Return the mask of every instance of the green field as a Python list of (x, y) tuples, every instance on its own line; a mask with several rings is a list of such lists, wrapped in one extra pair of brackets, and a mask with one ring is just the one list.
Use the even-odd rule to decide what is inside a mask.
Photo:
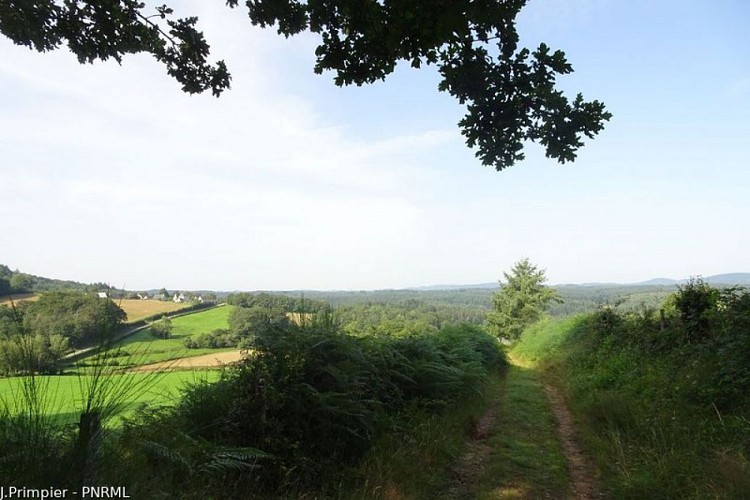
[[(71, 371), (68, 375), (36, 377), (39, 399), (44, 402), (44, 414), (57, 417), (66, 422), (75, 422), (85, 405), (84, 396), (93, 379), (90, 373), (96, 369), (90, 366), (103, 360), (111, 366), (103, 369), (110, 374), (102, 376), (108, 389), (114, 392), (124, 391), (123, 402), (120, 412), (126, 415), (139, 405), (144, 404), (160, 406), (174, 404), (179, 398), (180, 390), (190, 383), (205, 380), (217, 380), (220, 370), (200, 370), (173, 372), (131, 373), (114, 373), (121, 367), (127, 367), (221, 351), (221, 349), (187, 349), (184, 345), (184, 339), (227, 326), (232, 306), (224, 306), (172, 319), (173, 329), (171, 339), (158, 339), (145, 329), (122, 341), (116, 347), (122, 350), (118, 355), (106, 354), (96, 354), (79, 362), (80, 369)], [(7, 409), (14, 413), (19, 411), (24, 379), (19, 377), (0, 379), (0, 410)]]
[[(150, 373), (132, 373), (117, 375), (106, 375), (102, 379), (114, 393), (125, 387), (121, 414), (126, 415), (142, 404), (150, 406), (165, 406), (175, 404), (178, 400), (182, 389), (192, 383), (218, 380), (220, 370), (193, 371)], [(36, 388), (44, 407), (44, 415), (55, 416), (66, 422), (75, 422), (85, 406), (84, 397), (92, 382), (92, 377), (85, 375), (37, 376)], [(19, 377), (0, 379), (0, 412), (5, 408), (16, 414), (22, 401), (23, 385), (24, 379)]]
[[(140, 331), (118, 343), (115, 347), (121, 349), (120, 355), (115, 358), (118, 366), (136, 366), (151, 363), (201, 355), (234, 349), (187, 349), (184, 344), (185, 339), (221, 328), (227, 328), (232, 306), (221, 306), (209, 310), (186, 315), (172, 319), (173, 330), (170, 339), (159, 339), (152, 335), (149, 328)], [(89, 362), (97, 358), (87, 358)], [(83, 359), (83, 364), (87, 363), (87, 359)]]

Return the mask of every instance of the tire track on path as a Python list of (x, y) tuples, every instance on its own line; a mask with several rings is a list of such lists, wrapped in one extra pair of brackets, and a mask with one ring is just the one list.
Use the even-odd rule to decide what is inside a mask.
[(595, 466), (583, 452), (580, 446), (572, 415), (568, 409), (564, 398), (558, 389), (549, 384), (545, 384), (544, 389), (558, 425), (558, 434), (567, 461), (570, 478), (572, 499), (581, 500), (593, 500), (601, 498), (598, 472)]

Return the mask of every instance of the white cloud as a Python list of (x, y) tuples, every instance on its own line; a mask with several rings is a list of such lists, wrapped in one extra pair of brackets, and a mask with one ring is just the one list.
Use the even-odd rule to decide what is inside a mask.
[[(395, 259), (421, 211), (412, 201), (419, 196), (418, 169), (413, 158), (452, 139), (446, 132), (427, 130), (370, 143), (347, 138), (344, 127), (320, 127), (319, 111), (313, 103), (273, 88), (274, 68), (263, 65), (262, 54), (244, 61), (237, 79), (243, 82), (218, 100), (207, 96), (186, 96), (152, 62), (144, 58), (128, 58), (123, 69), (107, 63), (80, 67), (65, 53), (37, 55), (15, 47), (6, 47), (9, 57), (0, 62), (0, 86), (17, 89), (19, 101), (3, 105), (2, 144), (7, 153), (0, 162), (0, 181), (6, 202), (0, 218), (20, 228), (18, 215), (27, 213), (22, 226), (37, 228), (7, 245), (5, 259), (32, 272), (51, 272), (35, 266), (49, 236), (59, 237), (50, 266), (83, 257), (92, 267), (76, 279), (127, 281), (136, 286), (151, 286), (150, 275), (188, 286), (257, 287), (310, 286), (317, 279), (331, 287), (347, 272), (360, 274), (351, 284), (364, 283), (360, 270), (377, 261), (395, 268), (377, 283), (386, 287), (385, 277), (398, 275)], [(224, 266), (213, 265), (215, 276), (204, 274), (206, 256), (228, 260)], [(173, 252), (149, 251), (164, 248), (196, 249), (176, 257)], [(103, 258), (98, 249), (106, 241), (111, 259)], [(247, 283), (235, 281), (242, 274), (254, 277)]]
[[(67, 53), (36, 54), (0, 40), (0, 92), (9, 97), (0, 102), (0, 224), (4, 229), (0, 262), (37, 274), (143, 288), (374, 288), (493, 280), (518, 259), (529, 255), (557, 281), (601, 281), (615, 273), (632, 274), (662, 266), (659, 275), (709, 274), (697, 262), (710, 262), (719, 254), (741, 271), (749, 219), (743, 173), (746, 143), (714, 153), (698, 149), (695, 138), (704, 133), (699, 116), (679, 129), (661, 130), (663, 117), (656, 114), (642, 117), (652, 128), (613, 126), (584, 151), (576, 165), (557, 166), (533, 149), (525, 163), (499, 174), (478, 165), (455, 128), (456, 114), (403, 132), (385, 107), (376, 117), (354, 111), (331, 113), (321, 102), (335, 102), (342, 93), (331, 84), (308, 94), (303, 90), (320, 84), (311, 73), (313, 38), (282, 39), (270, 30), (253, 30), (244, 15), (207, 2), (190, 2), (180, 9), (200, 16), (217, 57), (225, 58), (234, 74), (233, 89), (220, 98), (185, 95), (155, 62), (145, 57), (126, 57), (122, 68), (113, 63), (81, 66)], [(604, 4), (595, 1), (578, 3), (539, 0), (528, 4), (542, 26), (551, 17), (574, 18)], [(368, 132), (370, 122), (378, 121), (376, 141)], [(699, 224), (707, 238), (695, 238), (694, 225)], [(406, 100), (410, 114), (424, 111)], [(736, 215), (731, 224), (720, 217), (728, 212)], [(709, 157), (722, 160), (715, 166), (704, 161)], [(705, 144), (718, 144), (715, 137), (705, 137)], [(288, 79), (300, 79), (291, 92)], [(302, 60), (304, 72), (291, 68)]]

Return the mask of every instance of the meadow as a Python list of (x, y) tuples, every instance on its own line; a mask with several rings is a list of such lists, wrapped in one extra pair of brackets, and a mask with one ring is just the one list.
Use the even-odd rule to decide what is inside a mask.
[[(123, 395), (122, 404), (118, 409), (121, 416), (130, 415), (140, 405), (147, 405), (153, 407), (174, 405), (178, 401), (182, 391), (190, 384), (206, 381), (214, 381), (219, 378), (220, 370), (196, 370), (190, 371), (151, 373), (129, 373), (103, 376), (104, 383), (115, 376), (118, 380), (111, 386), (123, 388), (117, 390), (126, 391)], [(90, 375), (71, 374), (67, 375), (34, 377), (43, 415), (56, 418), (60, 423), (75, 423), (86, 406), (86, 396), (95, 378)], [(14, 414), (20, 411), (24, 404), (23, 394), (26, 390), (25, 383), (29, 382), (29, 378), (13, 377), (0, 380), (0, 410), (7, 409)]]
[[(140, 404), (159, 406), (174, 404), (179, 398), (181, 390), (193, 382), (218, 380), (220, 370), (197, 369), (166, 372), (162, 370), (151, 373), (125, 371), (140, 365), (223, 351), (222, 349), (186, 349), (183, 340), (192, 336), (228, 326), (228, 318), (232, 306), (223, 306), (171, 319), (174, 328), (170, 339), (160, 339), (152, 335), (148, 327), (121, 341), (105, 354), (95, 354), (68, 366), (61, 375), (35, 377), (35, 386), (44, 415), (55, 416), (65, 422), (74, 422), (85, 406), (85, 395), (94, 381), (94, 373), (99, 373), (105, 385), (111, 386), (115, 392), (122, 392), (120, 412), (124, 415), (130, 414)], [(27, 387), (28, 378), (12, 377), (0, 380), (0, 410), (7, 409), (12, 413), (17, 413)], [(152, 301), (156, 304), (178, 304)]]
[[(187, 349), (184, 344), (185, 340), (193, 336), (228, 327), (228, 319), (233, 306), (221, 306), (215, 308), (170, 319), (173, 328), (169, 339), (161, 339), (154, 336), (148, 328), (141, 330), (117, 343), (113, 348), (119, 350), (119, 354), (108, 361), (119, 366), (134, 366), (195, 356), (233, 349)], [(88, 363), (84, 359), (79, 365)]]

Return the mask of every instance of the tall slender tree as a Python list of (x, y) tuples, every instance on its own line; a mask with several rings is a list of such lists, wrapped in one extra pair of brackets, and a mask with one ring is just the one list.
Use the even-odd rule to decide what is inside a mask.
[(563, 302), (555, 290), (545, 285), (546, 281), (545, 271), (538, 268), (530, 263), (529, 259), (525, 258), (515, 264), (509, 273), (503, 273), (506, 282), (500, 281), (501, 289), (493, 295), (493, 311), (488, 314), (487, 321), (492, 332), (500, 337), (513, 340), (518, 339), (525, 328), (540, 319), (547, 309), (551, 302)]

